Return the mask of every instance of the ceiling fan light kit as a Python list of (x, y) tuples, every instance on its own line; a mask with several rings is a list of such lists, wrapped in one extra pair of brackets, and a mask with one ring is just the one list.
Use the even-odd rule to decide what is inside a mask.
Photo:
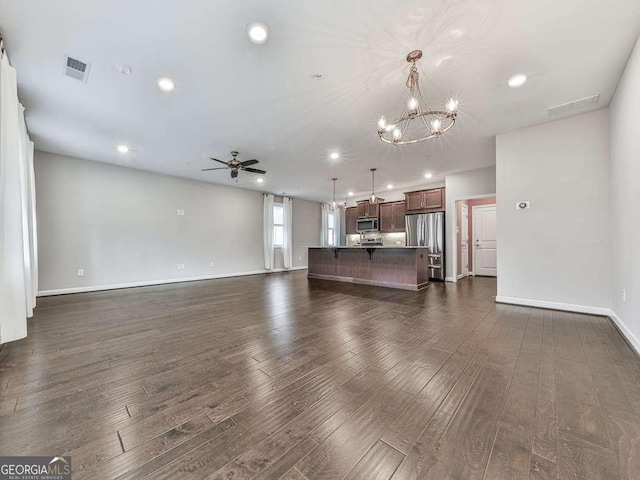
[(383, 142), (394, 145), (402, 145), (411, 144), (439, 137), (451, 129), (455, 124), (458, 111), (458, 100), (450, 97), (445, 103), (444, 110), (432, 110), (422, 96), (419, 85), (419, 74), (415, 64), (423, 55), (422, 50), (414, 50), (407, 55), (406, 60), (412, 64), (406, 83), (409, 93), (409, 97), (407, 101), (407, 106), (399, 117), (390, 123), (383, 114), (378, 121), (378, 136)]

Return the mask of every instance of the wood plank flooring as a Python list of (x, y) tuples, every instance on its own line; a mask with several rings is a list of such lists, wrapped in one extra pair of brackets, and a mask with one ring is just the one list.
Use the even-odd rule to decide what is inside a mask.
[(606, 318), (494, 304), (495, 279), (471, 278), (455, 284), (434, 284), (423, 292), (410, 292), (306, 279), (304, 271), (93, 293), (39, 298), (36, 317), (29, 322), (29, 337), (0, 348), (0, 455), (71, 455), (75, 479), (435, 479), (532, 479), (640, 479), (640, 362)]

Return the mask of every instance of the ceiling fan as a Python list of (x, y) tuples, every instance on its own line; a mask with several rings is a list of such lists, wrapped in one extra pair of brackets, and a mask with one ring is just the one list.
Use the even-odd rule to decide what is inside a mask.
[(225, 167), (221, 167), (202, 169), (202, 171), (209, 171), (218, 170), (231, 169), (231, 178), (237, 178), (239, 170), (260, 174), (265, 174), (266, 172), (262, 170), (250, 167), (250, 165), (254, 165), (260, 162), (255, 159), (248, 160), (244, 161), (240, 161), (236, 158), (239, 153), (238, 151), (231, 151), (232, 159), (227, 162), (219, 160), (215, 158), (210, 158), (210, 159), (225, 165)]

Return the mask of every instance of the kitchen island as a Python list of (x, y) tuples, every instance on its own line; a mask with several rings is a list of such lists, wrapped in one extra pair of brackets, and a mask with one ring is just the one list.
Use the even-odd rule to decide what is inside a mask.
[(409, 247), (362, 246), (358, 247), (308, 247), (308, 278), (322, 279), (409, 290), (420, 290), (428, 286), (428, 258), (429, 248), (414, 246)]

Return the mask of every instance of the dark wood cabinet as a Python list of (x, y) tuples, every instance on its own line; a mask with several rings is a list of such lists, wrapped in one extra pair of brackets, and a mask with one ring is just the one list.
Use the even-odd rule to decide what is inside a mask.
[(427, 209), (437, 209), (442, 210), (444, 209), (443, 194), (443, 189), (436, 189), (432, 190), (428, 190), (424, 192), (424, 207)]
[(394, 218), (393, 225), (394, 231), (399, 232), (405, 232), (405, 215), (406, 213), (405, 202), (396, 202), (394, 206), (393, 215), (394, 213)]
[(367, 200), (357, 202), (357, 214), (358, 218), (378, 218), (380, 213), (379, 210), (379, 204), (372, 204)]
[(393, 231), (393, 217), (394, 219), (393, 210), (393, 203), (384, 203), (380, 205), (380, 209), (379, 226), (380, 232), (389, 232)]
[(405, 193), (406, 205), (406, 213), (427, 213), (445, 210), (445, 188), (436, 188), (427, 190)]
[(380, 223), (379, 225), (381, 233), (401, 232), (405, 232), (405, 201), (399, 202), (389, 202), (380, 204)]
[(423, 209), (423, 200), (424, 196), (422, 191), (415, 192), (405, 193), (406, 211), (414, 211)]
[(346, 234), (357, 234), (356, 226), (358, 217), (357, 207), (350, 207), (345, 209)]

